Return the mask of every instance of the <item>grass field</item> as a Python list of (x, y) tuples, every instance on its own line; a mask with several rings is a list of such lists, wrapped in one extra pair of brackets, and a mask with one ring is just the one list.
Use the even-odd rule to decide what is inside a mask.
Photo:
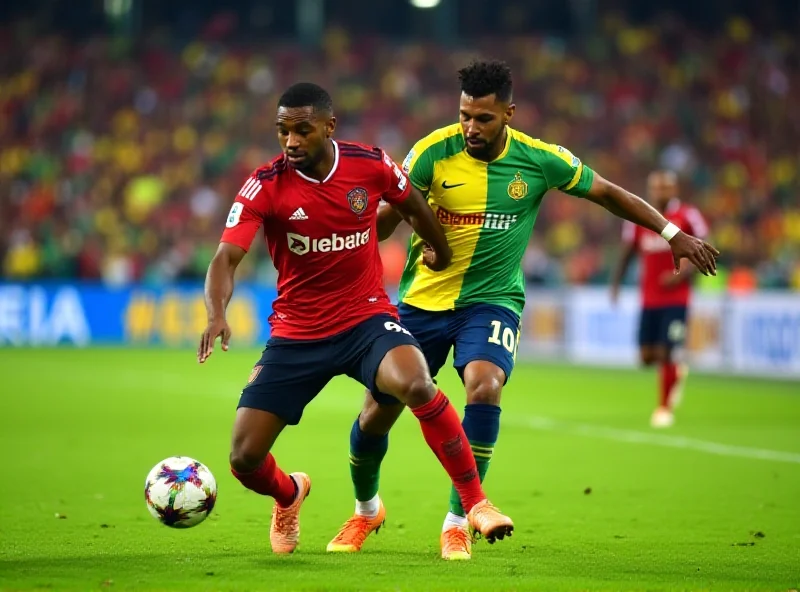
[[(328, 556), (324, 547), (353, 509), (347, 459), (349, 429), (362, 400), (360, 388), (348, 379), (335, 380), (308, 409), (302, 425), (285, 431), (274, 452), (284, 469), (307, 471), (315, 486), (302, 514), (302, 542), (294, 556), (272, 556), (268, 544), (270, 502), (241, 488), (227, 469), (230, 428), (239, 391), (258, 352), (217, 352), (206, 367), (198, 367), (191, 352), (120, 350), (1, 350), (0, 445), (5, 492), (0, 508), (0, 585), (1, 589), (228, 590), (789, 590), (800, 587), (800, 384), (692, 375), (675, 428), (657, 433), (648, 428), (655, 378), (649, 373), (549, 365), (520, 365), (504, 396), (503, 428), (486, 486), (489, 496), (517, 522), (515, 536), (493, 546), (477, 543), (471, 563), (448, 564), (438, 559), (438, 537), (448, 498), (448, 480), (424, 443), (413, 416), (405, 414), (393, 435), (384, 468), (382, 495), (388, 508), (386, 528), (369, 540), (360, 556)], [(219, 482), (219, 500), (213, 515), (203, 525), (184, 531), (169, 530), (149, 516), (143, 498), (144, 477), (156, 462), (170, 455), (192, 455), (208, 465)], [(460, 409), (464, 398), (453, 371), (449, 368), (440, 382)]]

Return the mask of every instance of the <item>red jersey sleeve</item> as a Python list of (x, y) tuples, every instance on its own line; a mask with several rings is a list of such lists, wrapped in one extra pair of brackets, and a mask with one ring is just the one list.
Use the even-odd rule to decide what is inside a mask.
[(384, 190), (382, 197), (385, 201), (391, 204), (396, 204), (401, 203), (410, 195), (411, 187), (407, 176), (393, 160), (383, 151), (382, 169), (385, 181)]
[(248, 251), (256, 234), (266, 218), (268, 211), (268, 202), (266, 189), (256, 172), (247, 179), (238, 193), (228, 215), (222, 237), (220, 242), (231, 243)]
[(637, 230), (637, 226), (635, 223), (625, 220), (622, 227), (622, 239), (625, 244), (632, 245), (638, 245), (638, 241), (639, 233)]
[(688, 232), (698, 238), (703, 239), (707, 238), (708, 232), (708, 226), (703, 216), (697, 208), (693, 207), (688, 207), (685, 212), (685, 219), (689, 226)]

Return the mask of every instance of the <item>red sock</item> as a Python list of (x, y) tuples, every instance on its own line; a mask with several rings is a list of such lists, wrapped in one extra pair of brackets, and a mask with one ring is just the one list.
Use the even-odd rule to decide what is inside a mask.
[(669, 396), (677, 381), (678, 375), (677, 365), (671, 362), (667, 362), (662, 364), (660, 368), (660, 383), (661, 388), (660, 393), (660, 407), (670, 408)]
[(433, 400), (419, 407), (412, 409), (413, 414), (419, 419), (424, 438), (449, 475), (461, 499), (463, 509), (468, 513), (474, 505), (486, 498), (482, 488), (474, 457), (458, 415), (443, 392), (439, 390)]
[(240, 473), (231, 468), (232, 474), (247, 488), (259, 494), (273, 497), (281, 507), (287, 507), (293, 503), (296, 493), (295, 481), (278, 467), (273, 455), (269, 453), (261, 466), (252, 472)]

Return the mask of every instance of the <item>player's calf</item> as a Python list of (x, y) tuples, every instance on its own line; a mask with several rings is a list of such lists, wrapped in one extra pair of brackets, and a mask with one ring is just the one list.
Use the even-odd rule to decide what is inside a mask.
[(282, 420), (272, 413), (257, 409), (239, 407), (237, 412), (230, 458), (231, 472), (245, 487), (259, 494), (273, 497), (281, 506), (290, 506), (295, 499), (298, 489), (296, 482), (278, 467), (274, 457), (270, 452), (271, 447), (285, 424)]
[(240, 449), (235, 449), (230, 452), (229, 461), (231, 470), (240, 474), (249, 473), (258, 469), (265, 462), (265, 455), (254, 454), (246, 450)]

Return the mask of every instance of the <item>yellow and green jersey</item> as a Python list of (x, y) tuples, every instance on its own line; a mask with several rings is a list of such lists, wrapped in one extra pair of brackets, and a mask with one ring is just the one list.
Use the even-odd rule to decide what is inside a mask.
[(585, 196), (592, 184), (594, 172), (564, 148), (535, 139), (508, 127), (506, 146), (498, 158), (488, 163), (471, 157), (465, 149), (465, 140), (459, 123), (435, 131), (417, 143), (405, 159), (403, 167), (414, 185), (423, 192), (444, 228), (453, 253), (452, 265), (442, 272), (433, 272), (422, 263), (423, 241), (414, 233), (411, 238), (408, 258), (400, 284), (400, 301), (425, 310), (436, 311), (452, 310), (476, 303), (488, 303), (504, 306), (521, 315), (525, 299), (524, 279), (521, 264), (544, 194), (553, 187), (575, 196)]

